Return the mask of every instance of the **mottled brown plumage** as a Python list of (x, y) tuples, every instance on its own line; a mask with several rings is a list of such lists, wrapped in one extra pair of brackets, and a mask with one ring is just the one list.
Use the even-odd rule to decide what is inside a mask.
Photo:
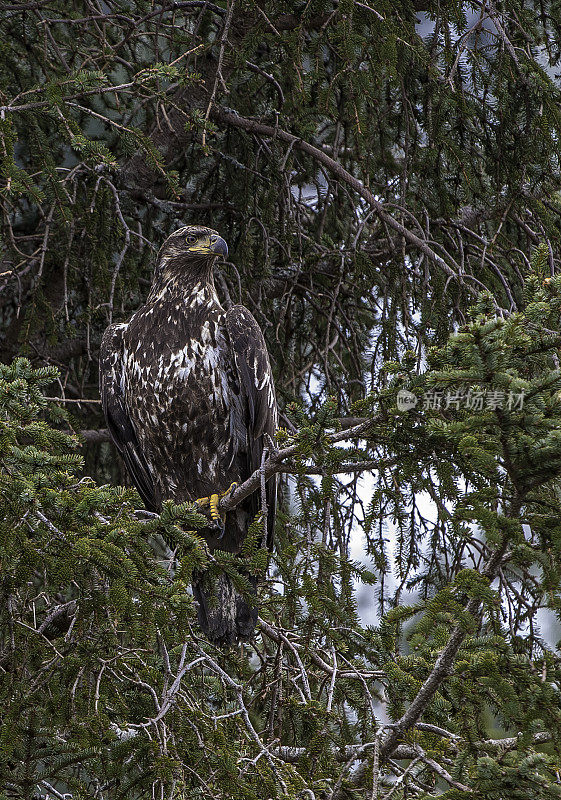
[[(218, 301), (211, 271), (217, 256), (227, 254), (227, 246), (214, 230), (197, 226), (181, 228), (168, 238), (159, 252), (154, 281), (147, 301), (128, 322), (109, 326), (103, 337), (100, 358), (100, 378), (103, 407), (111, 435), (148, 510), (158, 510), (165, 499), (181, 502), (225, 491), (234, 481), (242, 482), (260, 467), (265, 437), (274, 435), (277, 424), (277, 410), (273, 380), (263, 333), (249, 311), (239, 304), (225, 311)], [(214, 608), (200, 582), (193, 586), (199, 605), (199, 620), (208, 637), (224, 645), (252, 635), (256, 614), (234, 590), (227, 576), (222, 576), (214, 588), (219, 603)], [(238, 553), (258, 505), (254, 496), (227, 514), (224, 533), (211, 524), (201, 532), (211, 547)], [(276, 490), (274, 478), (267, 485), (269, 513), (269, 547), (272, 543)]]

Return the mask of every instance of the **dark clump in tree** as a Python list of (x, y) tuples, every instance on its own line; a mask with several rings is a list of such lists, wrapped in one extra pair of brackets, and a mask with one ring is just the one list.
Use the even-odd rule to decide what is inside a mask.
[[(477, 800), (560, 797), (561, 664), (555, 639), (561, 598), (561, 462), (560, 93), (557, 83), (561, 14), (554, 3), (361, 2), (259, 3), (248, 0), (153, 2), (14, 0), (0, 10), (0, 156), (1, 160), (0, 375), (0, 790), (6, 798), (311, 798), (473, 798)], [(110, 322), (125, 319), (146, 299), (156, 250), (178, 225), (196, 222), (217, 229), (229, 243), (231, 260), (217, 272), (217, 288), (225, 308), (242, 301), (264, 330), (274, 366), (283, 424), (264, 470), (286, 475), (272, 559), (263, 546), (263, 519), (257, 515), (240, 558), (207, 549), (197, 532), (206, 522), (190, 505), (165, 504), (161, 516), (147, 513), (121, 471), (103, 426), (96, 380), (100, 335)], [(260, 579), (260, 617), (254, 642), (239, 649), (217, 650), (201, 636), (189, 587), (193, 572), (226, 573), (242, 594)]]

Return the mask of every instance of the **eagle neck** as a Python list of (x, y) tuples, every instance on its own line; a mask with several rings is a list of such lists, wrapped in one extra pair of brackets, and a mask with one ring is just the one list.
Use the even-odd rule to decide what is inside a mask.
[(219, 304), (213, 277), (199, 279), (195, 278), (188, 280), (172, 275), (161, 275), (153, 284), (147, 299), (147, 303), (161, 302), (166, 303), (172, 303), (177, 307), (195, 308), (199, 306)]
[(172, 254), (164, 253), (159, 259), (156, 267), (152, 286), (148, 300), (163, 299), (172, 296), (176, 302), (178, 297), (191, 295), (195, 286), (198, 292), (203, 285), (208, 286), (208, 291), (215, 294), (213, 272), (213, 267), (216, 257), (199, 257), (201, 258), (186, 257), (182, 254)]
[(216, 296), (216, 290), (214, 286), (214, 277), (211, 275), (189, 277), (166, 270), (165, 272), (161, 272), (155, 276), (148, 298), (148, 302), (156, 300), (162, 300), (169, 297), (175, 300), (182, 296), (186, 297), (198, 292), (204, 292), (205, 295), (212, 295)]

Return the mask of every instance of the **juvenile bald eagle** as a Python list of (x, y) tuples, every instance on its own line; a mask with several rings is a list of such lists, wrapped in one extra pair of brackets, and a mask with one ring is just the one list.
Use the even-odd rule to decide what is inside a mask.
[[(175, 231), (164, 243), (158, 255), (154, 280), (146, 303), (125, 323), (111, 325), (104, 333), (100, 355), (100, 378), (102, 402), (110, 434), (148, 510), (158, 511), (166, 498), (179, 503), (225, 492), (233, 482), (241, 483), (260, 467), (266, 437), (274, 435), (277, 425), (277, 408), (271, 368), (263, 335), (252, 314), (240, 304), (226, 310), (220, 305), (214, 285), (213, 266), (217, 258), (228, 254), (226, 242), (212, 229), (192, 225)], [(209, 586), (201, 580), (193, 585), (200, 625), (211, 640), (224, 645), (252, 636), (257, 614), (236, 591), (225, 574), (213, 586), (214, 603), (209, 596)], [(218, 549), (238, 554), (259, 504), (255, 494), (226, 515), (224, 527), (210, 523), (201, 531), (211, 550)], [(267, 484), (268, 524), (268, 546), (272, 543), (277, 483), (273, 477)]]

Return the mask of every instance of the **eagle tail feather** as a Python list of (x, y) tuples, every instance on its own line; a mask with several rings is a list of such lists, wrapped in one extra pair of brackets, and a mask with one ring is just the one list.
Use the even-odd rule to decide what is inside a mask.
[[(222, 647), (234, 645), (241, 640), (247, 640), (252, 637), (257, 620), (258, 611), (257, 604), (250, 604), (234, 587), (229, 577), (224, 572), (212, 578), (205, 577), (193, 582), (193, 593), (198, 605), (197, 613), (199, 624), (207, 638), (214, 643)], [(252, 585), (252, 593), (256, 593), (256, 583), (254, 578), (249, 578)]]

